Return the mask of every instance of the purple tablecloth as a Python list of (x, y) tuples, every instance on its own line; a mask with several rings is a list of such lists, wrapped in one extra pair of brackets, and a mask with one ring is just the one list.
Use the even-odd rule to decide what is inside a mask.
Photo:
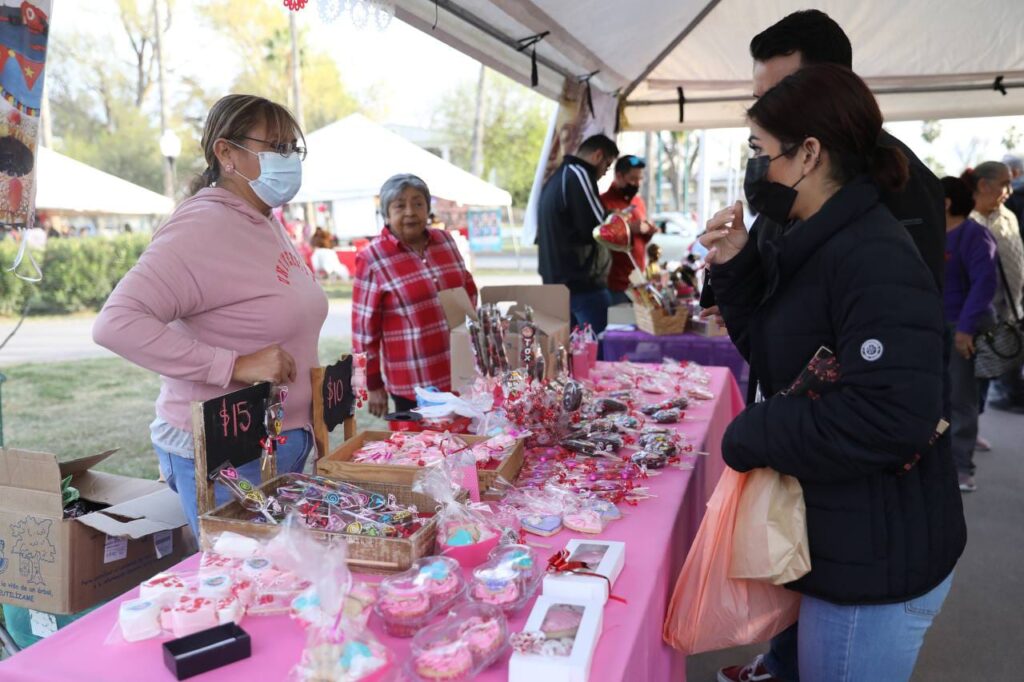
[(627, 330), (609, 330), (603, 333), (603, 359), (607, 361), (660, 362), (665, 358), (692, 361), (705, 366), (725, 366), (731, 370), (745, 397), (749, 373), (749, 367), (728, 336), (706, 337), (688, 333), (673, 335), (656, 336), (635, 329)]

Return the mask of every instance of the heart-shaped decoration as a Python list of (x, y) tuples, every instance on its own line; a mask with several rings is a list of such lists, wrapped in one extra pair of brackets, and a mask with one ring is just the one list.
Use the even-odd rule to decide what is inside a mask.
[(606, 523), (615, 520), (622, 519), (622, 514), (618, 507), (613, 503), (606, 500), (598, 499), (592, 499), (587, 504), (588, 508), (598, 513)]
[(473, 544), (475, 542), (471, 533), (466, 528), (461, 528), (448, 537), (446, 544), (450, 546), (467, 546)]
[(593, 534), (597, 534), (603, 531), (605, 524), (598, 512), (590, 509), (586, 509), (579, 512), (565, 515), (563, 518), (563, 523), (566, 528), (578, 532)]
[(550, 536), (561, 530), (562, 526), (562, 519), (556, 515), (532, 515), (521, 518), (521, 525), (523, 530), (530, 533), (541, 536)]
[(594, 228), (593, 236), (596, 241), (613, 251), (626, 252), (630, 249), (630, 235), (628, 223), (620, 213), (611, 213), (602, 224)]

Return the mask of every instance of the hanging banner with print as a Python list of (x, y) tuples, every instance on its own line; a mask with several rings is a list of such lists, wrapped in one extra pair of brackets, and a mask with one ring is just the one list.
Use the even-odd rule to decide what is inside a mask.
[[(40, 115), (52, 0), (0, 0), (0, 227), (26, 229), (33, 226), (36, 189), (36, 152), (40, 126)], [(22, 247), (14, 267), (18, 265), (24, 256), (25, 239), (22, 239)]]
[(528, 244), (534, 243), (537, 229), (537, 211), (540, 194), (544, 184), (559, 167), (565, 155), (575, 153), (582, 141), (600, 132), (615, 140), (618, 115), (618, 101), (615, 96), (591, 88), (589, 94), (586, 84), (566, 80), (558, 108), (551, 121), (538, 164), (525, 215), (522, 242)]
[(469, 236), (470, 249), (474, 252), (500, 252), (502, 248), (502, 230), (501, 209), (468, 209), (466, 219)]

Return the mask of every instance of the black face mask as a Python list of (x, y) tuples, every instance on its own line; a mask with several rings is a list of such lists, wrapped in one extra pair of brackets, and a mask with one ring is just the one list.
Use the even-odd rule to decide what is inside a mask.
[(621, 189), (623, 196), (628, 200), (630, 200), (638, 194), (640, 188), (639, 185), (631, 184), (625, 184)]
[(789, 222), (792, 209), (798, 194), (795, 188), (803, 179), (804, 175), (792, 187), (767, 180), (766, 176), (771, 162), (783, 156), (789, 152), (784, 152), (774, 157), (763, 155), (749, 159), (746, 167), (744, 189), (747, 201), (752, 210), (783, 226)]

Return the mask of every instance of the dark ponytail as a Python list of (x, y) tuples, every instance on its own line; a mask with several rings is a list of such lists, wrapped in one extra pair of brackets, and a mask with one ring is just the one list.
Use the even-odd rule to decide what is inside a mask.
[(871, 158), (870, 174), (879, 188), (890, 193), (897, 193), (904, 188), (909, 178), (909, 162), (903, 151), (897, 147), (879, 144), (872, 153)]
[(212, 186), (219, 177), (219, 164), (215, 159), (213, 167), (208, 166), (205, 171), (193, 178), (189, 187), (188, 195), (192, 196), (202, 189)]

